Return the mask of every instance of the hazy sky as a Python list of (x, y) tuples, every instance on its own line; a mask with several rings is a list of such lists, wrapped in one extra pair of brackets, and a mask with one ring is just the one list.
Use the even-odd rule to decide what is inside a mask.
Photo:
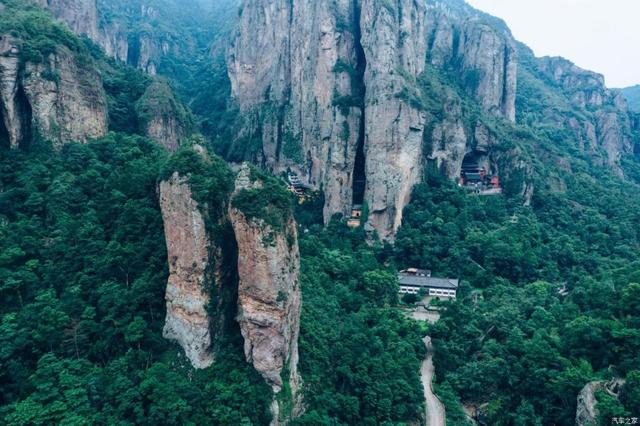
[(563, 56), (583, 68), (604, 74), (608, 87), (623, 87), (640, 84), (640, 0), (466, 0), (472, 6), (505, 20), (518, 40), (523, 42), (533, 49), (537, 56)]

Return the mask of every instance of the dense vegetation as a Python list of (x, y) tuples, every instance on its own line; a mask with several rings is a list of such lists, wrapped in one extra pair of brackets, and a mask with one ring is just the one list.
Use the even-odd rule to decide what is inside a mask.
[[(640, 274), (638, 192), (634, 186), (609, 178), (595, 182), (586, 175), (576, 174), (567, 181), (567, 191), (562, 194), (537, 192), (530, 207), (523, 207), (510, 199), (470, 197), (449, 182), (435, 177), (415, 189), (413, 203), (407, 208), (404, 225), (397, 239), (395, 255), (402, 265), (429, 265), (441, 275), (463, 277), (462, 296), (445, 310), (442, 319), (431, 330), (437, 350), (435, 360), (439, 383), (454, 390), (463, 401), (484, 405), (487, 423), (499, 425), (522, 424), (574, 424), (577, 394), (587, 382), (628, 376), (637, 377), (640, 364), (640, 316), (636, 308), (640, 301)], [(636, 387), (632, 383), (623, 390), (622, 404), (612, 400), (608, 411), (603, 410), (603, 422), (608, 425), (613, 412), (620, 416), (634, 414), (638, 406)]]
[(291, 215), (293, 197), (280, 179), (267, 175), (252, 166), (250, 174), (250, 182), (256, 187), (241, 189), (233, 198), (231, 202), (231, 206), (242, 212), (247, 218), (261, 220), (266, 224), (277, 230), (282, 230), (286, 225)]
[(17, 0), (4, 0), (0, 9), (0, 34), (8, 34), (19, 40), (20, 56), (21, 61), (44, 62), (48, 55), (55, 52), (61, 48), (66, 48), (74, 52), (79, 59), (90, 60), (90, 55), (82, 41), (63, 25), (53, 22), (48, 15), (34, 3)]
[(424, 348), (418, 326), (406, 317), (395, 307), (398, 303), (397, 280), (394, 267), (388, 265), (390, 252), (380, 245), (368, 246), (363, 240), (361, 233), (349, 231), (345, 225), (334, 222), (325, 231), (315, 226), (301, 240), (303, 306), (301, 324), (300, 353), (300, 369), (305, 385), (304, 394), (308, 412), (294, 423), (300, 425), (319, 425), (354, 424), (371, 425), (410, 422), (422, 416), (424, 404), (419, 376), (420, 363), (424, 355)]

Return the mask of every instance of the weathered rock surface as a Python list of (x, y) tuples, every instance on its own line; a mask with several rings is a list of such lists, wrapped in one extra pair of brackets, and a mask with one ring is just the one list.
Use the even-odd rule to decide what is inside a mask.
[[(260, 139), (262, 143), (262, 155), (257, 160), (275, 171), (282, 171), (289, 167), (297, 172), (310, 184), (324, 189), (326, 195), (325, 218), (336, 212), (346, 213), (351, 206), (353, 173), (362, 116), (361, 102), (352, 99), (358, 90), (354, 85), (358, 66), (362, 67), (356, 53), (356, 35), (351, 27), (357, 15), (352, 0), (300, 2), (258, 0), (246, 3), (242, 11), (241, 22), (228, 56), (229, 73), (235, 98), (248, 119), (248, 124), (241, 132)], [(345, 102), (342, 108), (334, 104), (339, 98)]]
[(451, 7), (447, 2), (429, 2), (427, 7), (428, 61), (437, 68), (453, 68), (462, 80), (465, 87), (478, 101), (486, 112), (506, 117), (511, 121), (515, 121), (515, 109), (517, 74), (517, 53), (512, 35), (503, 25), (489, 25), (484, 14), (477, 14)]
[[(487, 111), (513, 120), (515, 116), (515, 53), (510, 38), (472, 20), (454, 28), (452, 15), (446, 8), (430, 6), (425, 3), (402, 0), (392, 7), (384, 7), (374, 0), (307, 1), (271, 1), (257, 0), (244, 3), (238, 28), (227, 57), (233, 96), (248, 119), (239, 136), (258, 138), (262, 143), (262, 151), (256, 161), (278, 172), (288, 169), (296, 171), (311, 185), (325, 190), (325, 221), (336, 213), (347, 214), (353, 203), (367, 202), (370, 210), (370, 222), (382, 238), (391, 239), (401, 222), (403, 208), (409, 202), (412, 186), (421, 179), (425, 154), (444, 159), (446, 148), (437, 152), (424, 152), (426, 118), (425, 113), (398, 95), (406, 86), (412, 84), (427, 66), (425, 59), (429, 55), (432, 63), (445, 67), (460, 61), (464, 70), (478, 76), (477, 86), (469, 89)], [(433, 133), (451, 139), (456, 151), (463, 151), (466, 137), (457, 117), (442, 122)], [(363, 201), (353, 199), (354, 178), (368, 181)], [(452, 174), (459, 168), (464, 155), (458, 152), (456, 160), (448, 156)], [(357, 149), (364, 152), (363, 177), (357, 175)], [(454, 43), (454, 32), (463, 30), (461, 41)], [(446, 17), (447, 24), (439, 24)]]
[[(496, 120), (515, 123), (518, 78), (535, 79), (533, 90), (541, 90), (534, 101), (550, 106), (536, 104), (526, 117), (526, 126), (553, 125), (560, 131), (569, 130), (590, 154), (598, 155), (615, 172), (621, 174), (620, 157), (634, 151), (629, 133), (634, 126), (621, 95), (605, 88), (603, 78), (557, 58), (536, 58), (514, 39), (505, 23), (456, 0), (419, 2), (407, 0), (384, 2), (373, 0), (252, 0), (244, 2), (227, 57), (232, 93), (244, 119), (236, 142), (246, 147), (260, 145), (251, 159), (277, 173), (290, 169), (299, 174), (302, 179), (325, 194), (324, 218), (327, 222), (335, 213), (348, 214), (352, 204), (368, 203), (370, 213), (368, 227), (374, 227), (383, 239), (393, 239), (414, 184), (421, 180), (427, 159), (433, 160), (448, 177), (457, 178), (466, 154), (484, 158), (494, 171), (500, 166), (502, 176), (531, 170), (522, 164), (516, 149), (502, 156), (502, 165), (496, 165), (493, 152), (503, 142), (487, 131)], [(553, 107), (558, 98), (548, 99), (545, 90), (558, 94), (567, 110), (560, 112)], [(469, 110), (469, 101), (476, 103), (484, 119), (476, 121), (478, 114)], [(356, 187), (362, 180), (365, 186), (363, 199), (357, 199)], [(523, 191), (530, 200), (532, 187), (525, 182)], [(442, 105), (442, 113), (436, 113), (427, 105)], [(437, 85), (449, 88), (435, 91)]]
[(596, 392), (604, 388), (604, 381), (589, 382), (581, 391), (578, 396), (577, 401), (576, 422), (576, 426), (592, 426), (596, 425), (597, 413), (596, 407), (597, 401), (595, 397)]
[(9, 36), (5, 35), (0, 37), (0, 100), (2, 107), (0, 110), (3, 127), (2, 128), (3, 138), (6, 139), (5, 143), (12, 147), (17, 147), (24, 140), (24, 136), (30, 132), (30, 113), (27, 108), (24, 91), (20, 86), (19, 73), (20, 62), (19, 57), (19, 50), (17, 46), (17, 41)]
[(103, 48), (106, 54), (122, 62), (127, 62), (129, 50), (129, 44), (128, 35), (126, 29), (123, 24), (115, 21), (102, 22), (96, 0), (37, 0), (38, 4), (49, 11), (55, 18), (63, 22), (74, 32), (79, 35), (84, 35)]
[(209, 239), (206, 231), (204, 219), (196, 201), (193, 199), (188, 182), (176, 172), (169, 180), (160, 183), (160, 205), (163, 217), (170, 275), (168, 280), (166, 292), (167, 311), (163, 335), (167, 339), (175, 340), (184, 350), (187, 357), (195, 368), (206, 368), (214, 362), (211, 350), (210, 321), (207, 309), (210, 299), (206, 289), (206, 270), (209, 265)]
[(20, 63), (19, 52), (20, 41), (8, 35), (0, 36), (0, 111), (8, 136), (10, 146), (15, 147), (29, 143), (32, 134), (36, 132), (58, 145), (71, 140), (82, 142), (105, 135), (107, 131), (107, 115), (106, 96), (103, 90), (99, 74), (92, 68), (79, 64), (72, 52), (61, 46), (58, 47), (57, 52), (48, 56), (43, 63)]
[(100, 35), (98, 27), (98, 16), (96, 0), (36, 0), (40, 6), (49, 10), (53, 16), (67, 24), (72, 31), (78, 34), (82, 34), (95, 41), (99, 39)]
[[(40, 6), (50, 11), (53, 16), (66, 24), (77, 34), (86, 36), (103, 48), (106, 54), (121, 62), (125, 62), (146, 72), (151, 75), (155, 75), (159, 64), (162, 59), (174, 46), (174, 40), (166, 33), (156, 31), (152, 23), (159, 13), (155, 8), (140, 1), (128, 5), (128, 10), (120, 11), (129, 14), (131, 19), (118, 19), (103, 16), (103, 11), (98, 8), (97, 0), (37, 0)], [(141, 23), (142, 28), (130, 25), (131, 22)]]
[[(280, 392), (284, 381), (288, 381), (295, 396), (299, 385), (297, 368), (298, 356), (298, 342), (301, 300), (301, 291), (299, 281), (300, 260), (297, 238), (297, 228), (292, 216), (285, 219), (284, 229), (274, 229), (261, 219), (246, 217), (242, 211), (232, 207), (228, 212), (234, 230), (238, 248), (238, 270), (239, 276), (238, 299), (238, 320), (245, 343), (244, 348), (246, 358), (273, 388), (275, 392)], [(261, 181), (251, 182), (249, 167), (245, 164), (241, 170), (236, 181), (236, 193), (245, 189), (261, 187)], [(282, 372), (287, 372), (290, 377), (282, 377)]]
[(159, 143), (171, 152), (175, 152), (184, 138), (188, 136), (191, 125), (190, 114), (182, 104), (176, 97), (172, 89), (165, 81), (157, 79), (148, 87), (144, 94), (138, 101), (136, 105), (136, 111), (142, 120), (146, 135)]
[(606, 156), (605, 160), (614, 172), (622, 174), (619, 163), (622, 154), (633, 152), (633, 145), (630, 135), (633, 128), (633, 123), (625, 100), (622, 94), (618, 91), (607, 89), (605, 85), (604, 76), (578, 67), (569, 61), (559, 57), (544, 57), (537, 60), (538, 68), (549, 80), (553, 81), (564, 94), (570, 99), (572, 104), (585, 110), (581, 118), (569, 117), (563, 124), (574, 131), (578, 139), (585, 148), (595, 152), (598, 148), (603, 150)]

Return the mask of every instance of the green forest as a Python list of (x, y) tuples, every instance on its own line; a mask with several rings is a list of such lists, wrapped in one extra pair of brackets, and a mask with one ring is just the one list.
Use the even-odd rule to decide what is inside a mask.
[[(443, 112), (440, 98), (446, 89), (462, 103), (468, 123), (483, 121), (503, 142), (502, 153), (516, 147), (532, 168), (506, 180), (503, 196), (473, 197), (427, 162), (423, 181), (414, 187), (394, 244), (380, 241), (361, 228), (349, 229), (340, 214), (324, 225), (322, 192), (303, 203), (286, 189), (285, 180), (257, 167), (264, 187), (243, 191), (230, 201), (234, 173), (228, 162), (247, 158), (256, 141), (232, 139), (239, 123), (237, 109), (228, 100), (231, 90), (221, 41), (231, 32), (236, 5), (225, 2), (188, 13), (171, 0), (151, 1), (163, 11), (151, 25), (140, 25), (130, 14), (141, 2), (97, 1), (106, 18), (134, 29), (183, 41), (186, 51), (165, 56), (155, 78), (106, 57), (94, 43), (71, 32), (33, 4), (14, 0), (0, 0), (0, 31), (21, 38), (21, 61), (42, 61), (58, 48), (68, 49), (85, 64), (99, 70), (109, 109), (109, 134), (86, 144), (68, 142), (58, 149), (37, 133), (27, 150), (0, 146), (0, 425), (267, 425), (271, 420), (271, 389), (245, 358), (235, 304), (229, 304), (215, 350), (215, 364), (201, 371), (193, 368), (179, 346), (161, 337), (166, 313), (165, 293), (169, 271), (157, 185), (175, 172), (187, 177), (195, 199), (206, 207), (208, 231), (221, 243), (233, 237), (221, 218), (230, 204), (278, 229), (292, 209), (298, 225), (301, 266), (302, 306), (299, 347), (304, 411), (291, 426), (424, 425), (425, 404), (419, 369), (426, 352), (422, 339), (427, 334), (434, 338), (435, 391), (446, 406), (447, 425), (470, 425), (462, 404), (482, 406), (484, 424), (502, 426), (575, 425), (577, 393), (589, 382), (625, 379), (618, 398), (598, 392), (599, 425), (609, 425), (613, 417), (638, 417), (640, 404), (640, 161), (630, 154), (620, 160), (625, 179), (611, 172), (597, 156), (580, 151), (575, 137), (541, 121), (549, 109), (576, 115), (531, 66), (532, 54), (524, 50), (518, 94), (518, 126), (484, 115), (453, 70), (440, 74), (430, 69), (398, 95), (434, 117)], [(435, 275), (461, 278), (457, 300), (437, 303), (442, 317), (431, 326), (406, 318), (410, 300), (399, 298), (397, 271), (409, 267), (430, 268)], [(179, 120), (195, 134), (173, 155), (144, 135), (144, 125), (157, 112), (179, 111)], [(237, 277), (232, 276), (224, 300), (237, 298)], [(525, 181), (536, 188), (526, 203), (520, 190)], [(206, 145), (209, 160), (203, 160), (189, 145)], [(558, 158), (567, 160), (571, 173), (559, 165)]]

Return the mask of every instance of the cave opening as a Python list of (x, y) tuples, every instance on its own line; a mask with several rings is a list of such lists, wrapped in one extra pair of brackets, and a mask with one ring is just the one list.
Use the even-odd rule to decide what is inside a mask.
[(494, 166), (489, 158), (488, 153), (483, 151), (472, 151), (464, 157), (462, 164), (459, 181), (460, 186), (462, 186), (473, 191), (474, 193), (482, 195), (488, 195), (501, 193), (500, 179)]
[(356, 153), (352, 178), (352, 203), (354, 207), (361, 206), (364, 202), (366, 187), (366, 171), (365, 148), (365, 103), (366, 87), (364, 83), (364, 76), (367, 65), (366, 56), (361, 41), (362, 36), (360, 23), (361, 15), (360, 5), (358, 0), (353, 0), (354, 18), (353, 22), (356, 59), (356, 77), (352, 83), (352, 93), (358, 104), (361, 111), (358, 132)]
[(483, 160), (483, 155), (477, 151), (472, 151), (465, 155), (462, 164), (462, 171), (471, 170), (476, 170), (481, 168), (482, 158)]

